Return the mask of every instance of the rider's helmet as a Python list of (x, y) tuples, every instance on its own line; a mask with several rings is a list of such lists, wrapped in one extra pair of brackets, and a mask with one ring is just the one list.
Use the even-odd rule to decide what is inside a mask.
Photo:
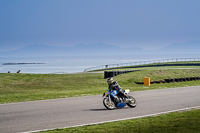
[(108, 85), (112, 84), (114, 81), (114, 79), (112, 78), (108, 78), (107, 81)]

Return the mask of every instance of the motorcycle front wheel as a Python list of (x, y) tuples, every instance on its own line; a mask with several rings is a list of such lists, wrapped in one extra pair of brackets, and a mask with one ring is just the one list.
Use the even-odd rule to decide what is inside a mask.
[(127, 97), (131, 100), (127, 103), (128, 106), (132, 108), (136, 107), (137, 103), (135, 99), (131, 96), (129, 96)]
[(103, 101), (104, 106), (108, 109), (111, 110), (113, 110), (115, 107), (115, 105), (113, 101), (111, 100), (110, 102), (108, 98), (104, 98)]

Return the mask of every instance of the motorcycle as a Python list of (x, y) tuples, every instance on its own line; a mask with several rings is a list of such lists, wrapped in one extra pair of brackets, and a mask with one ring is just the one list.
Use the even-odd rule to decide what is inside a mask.
[[(127, 94), (131, 91), (128, 89), (126, 90), (124, 90), (124, 92), (127, 96), (128, 98), (123, 97), (116, 95), (119, 93), (115, 90), (111, 91), (107, 90), (108, 91), (104, 92), (103, 97), (104, 97), (103, 102), (104, 105), (107, 109), (112, 110), (115, 108), (121, 108), (126, 106), (127, 105), (132, 108), (136, 107), (137, 104), (135, 99), (131, 96), (130, 96)], [(117, 96), (118, 100), (117, 101), (115, 100)]]

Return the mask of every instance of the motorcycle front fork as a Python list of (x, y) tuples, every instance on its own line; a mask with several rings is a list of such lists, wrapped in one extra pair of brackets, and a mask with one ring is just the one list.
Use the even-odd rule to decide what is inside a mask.
[(111, 105), (111, 98), (109, 94), (109, 102)]

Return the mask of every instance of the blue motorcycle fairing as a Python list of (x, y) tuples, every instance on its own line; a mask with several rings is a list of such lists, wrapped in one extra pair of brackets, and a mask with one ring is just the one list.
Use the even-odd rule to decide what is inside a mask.
[(123, 103), (117, 103), (117, 105), (115, 106), (119, 107), (123, 107), (127, 104)]
[[(110, 92), (110, 94), (113, 98), (114, 97), (119, 93), (115, 90), (114, 90)], [(120, 108), (121, 107), (125, 107), (126, 105), (126, 103), (119, 103), (121, 102), (117, 103), (116, 107)]]
[(110, 92), (110, 95), (113, 97), (119, 93), (115, 90), (114, 90)]

